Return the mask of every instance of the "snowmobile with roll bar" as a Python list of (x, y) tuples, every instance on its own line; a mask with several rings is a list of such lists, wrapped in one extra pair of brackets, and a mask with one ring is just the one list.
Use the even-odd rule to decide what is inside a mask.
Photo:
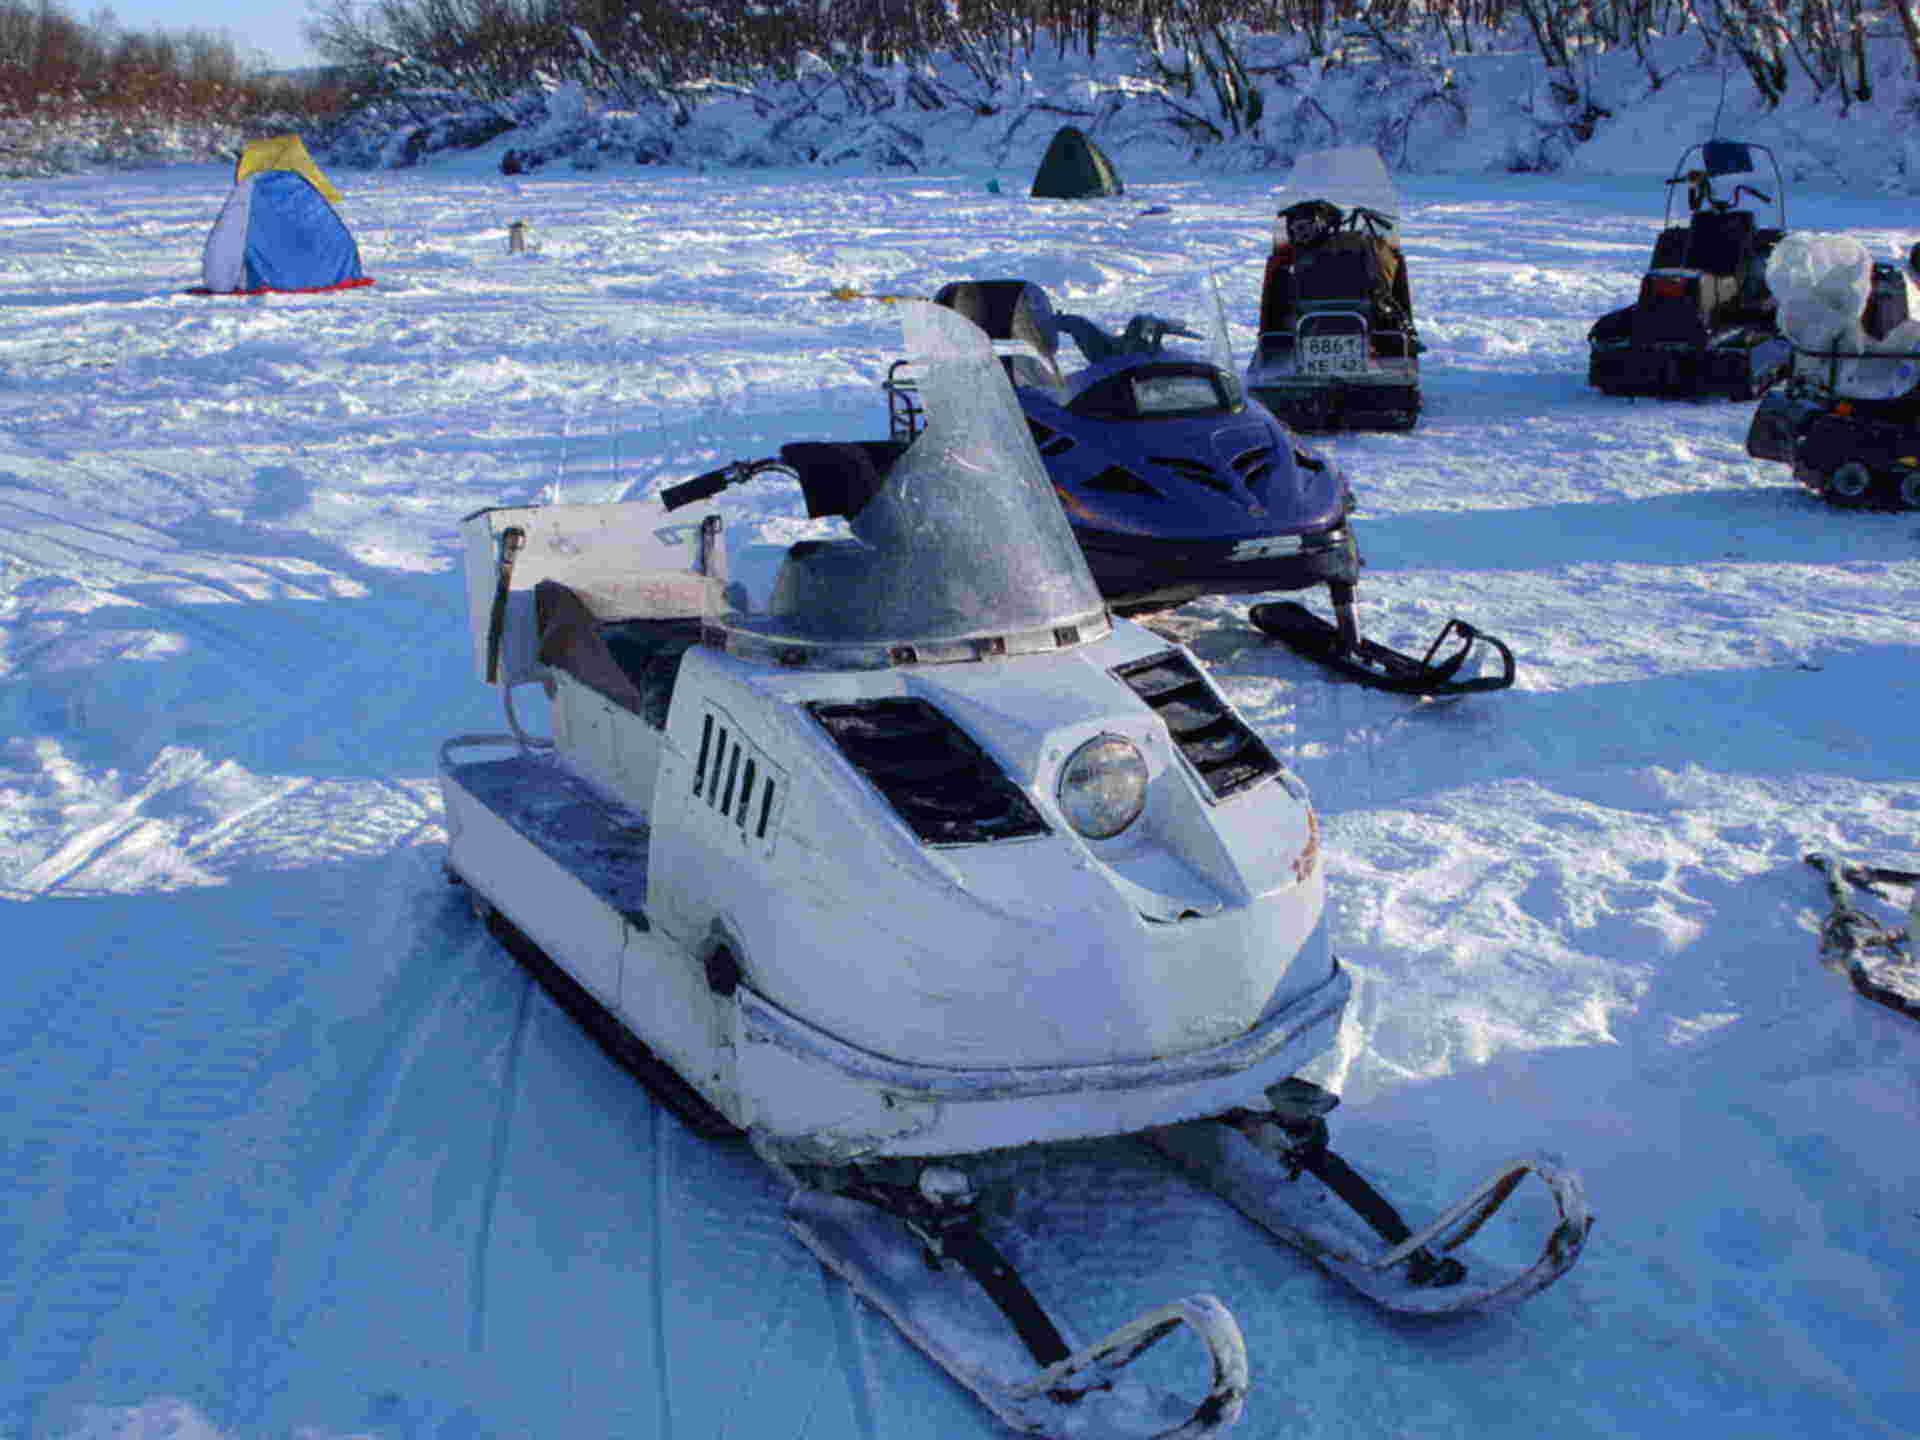
[[(1329, 622), (1296, 601), (1271, 601), (1252, 606), (1251, 623), (1317, 663), (1374, 688), (1418, 696), (1448, 696), (1506, 688), (1514, 682), (1514, 658), (1505, 644), (1456, 617), (1418, 657), (1360, 636), (1355, 605), (1361, 561), (1350, 524), (1354, 498), (1344, 473), (1246, 393), (1235, 368), (1222, 304), (1209, 278), (1192, 301), (1203, 322), (1136, 313), (1117, 334), (1085, 316), (1058, 310), (1041, 287), (1021, 279), (967, 280), (941, 286), (933, 301), (971, 319), (993, 340), (1048, 474), (1100, 592), (1117, 614), (1137, 615), (1174, 607), (1202, 595), (1260, 595), (1326, 586), (1335, 618)], [(882, 474), (923, 429), (927, 417), (909, 362), (895, 361), (884, 384), (889, 410), (889, 442), (865, 447)], [(1071, 339), (1085, 362), (1079, 369), (1062, 368), (1061, 338)]]
[[(1046, 1157), (1062, 1142), (1137, 1137), (1386, 1307), (1424, 1313), (1506, 1306), (1549, 1284), (1577, 1260), (1591, 1225), (1578, 1177), (1543, 1155), (1515, 1161), (1418, 1231), (1327, 1145), (1332, 1096), (1295, 1073), (1333, 1043), (1352, 983), (1327, 946), (1319, 830), (1306, 790), (1184, 649), (1107, 612), (984, 334), (950, 309), (909, 304), (903, 316), (930, 407), (925, 430), (882, 477), (859, 444), (799, 441), (629, 502), (488, 508), (463, 521), (471, 638), (478, 675), (501, 688), (507, 731), (453, 736), (440, 747), (450, 875), (516, 957), (697, 1134), (743, 1139), (791, 1187), (785, 1218), (805, 1246), (1003, 1421), (1024, 1434), (1203, 1437), (1236, 1421), (1250, 1380), (1244, 1340), (1230, 1310), (1208, 1293), (1156, 1305), (1090, 1343), (1039, 1297), (994, 1238), (1006, 1215), (982, 1194), (1000, 1156)], [(1464, 1243), (1530, 1174), (1542, 1181), (1558, 1212), (1531, 1264), (1507, 1265), (1468, 1252)], [(793, 523), (741, 524), (718, 500), (770, 475), (797, 483), (816, 533), (795, 542)], [(1183, 1330), (1199, 1340), (1203, 1370), (1179, 1395), (1128, 1375), (1138, 1356)], [(529, 733), (514, 696), (531, 685), (546, 692), (551, 735)]]
[[(1778, 331), (1775, 302), (1765, 279), (1769, 255), (1787, 232), (1785, 184), (1772, 150), (1760, 144), (1717, 138), (1688, 147), (1669, 176), (1663, 226), (1634, 304), (1605, 314), (1590, 328), (1588, 384), (1608, 395), (1750, 399), (1761, 392), (1787, 368), (1791, 349)], [(1765, 157), (1774, 174), (1771, 195), (1734, 177), (1758, 174), (1757, 154)], [(1772, 225), (1761, 225), (1754, 210), (1740, 205), (1748, 198), (1774, 207)], [(1675, 202), (1684, 186), (1687, 223), (1675, 224)], [(1725, 196), (1715, 186), (1733, 180)]]
[(1905, 264), (1871, 260), (1862, 246), (1841, 236), (1809, 241), (1827, 252), (1819, 261), (1820, 274), (1807, 274), (1807, 304), (1783, 307), (1793, 358), (1791, 371), (1761, 397), (1746, 437), (1746, 451), (1753, 458), (1787, 463), (1798, 483), (1830, 504), (1849, 509), (1920, 510), (1920, 283), (1920, 244), (1912, 247)]
[(1400, 241), (1400, 207), (1396, 191), (1378, 152), (1369, 146), (1347, 146), (1300, 155), (1281, 193), (1297, 198), (1278, 213), (1262, 283), (1258, 345), (1245, 375), (1248, 389), (1286, 423), (1302, 429), (1413, 429), (1422, 410), (1419, 358), (1425, 348), (1417, 333), (1405, 256)]

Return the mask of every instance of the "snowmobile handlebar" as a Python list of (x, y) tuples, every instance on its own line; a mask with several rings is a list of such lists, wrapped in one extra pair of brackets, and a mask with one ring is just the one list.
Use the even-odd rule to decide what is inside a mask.
[(674, 485), (664, 487), (659, 495), (664, 509), (671, 511), (710, 497), (733, 485), (741, 483), (769, 469), (777, 469), (791, 473), (791, 468), (777, 457), (753, 460), (737, 460)]

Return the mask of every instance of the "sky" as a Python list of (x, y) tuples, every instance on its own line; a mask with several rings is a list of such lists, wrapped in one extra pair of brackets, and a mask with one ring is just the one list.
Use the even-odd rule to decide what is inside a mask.
[(309, 16), (306, 5), (249, 4), (244, 0), (116, 0), (108, 6), (94, 6), (76, 1), (70, 8), (76, 18), (92, 19), (103, 10), (109, 11), (122, 28), (135, 31), (162, 30), (170, 31), (203, 30), (226, 33), (243, 57), (259, 51), (276, 67), (314, 64), (320, 61), (303, 34)]

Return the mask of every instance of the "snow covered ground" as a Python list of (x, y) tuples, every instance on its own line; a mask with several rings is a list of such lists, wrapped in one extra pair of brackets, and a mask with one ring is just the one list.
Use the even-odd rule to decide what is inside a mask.
[[(510, 965), (442, 880), (434, 747), (447, 733), (495, 727), (497, 703), (471, 676), (453, 526), (484, 504), (625, 497), (789, 439), (877, 436), (898, 328), (885, 305), (826, 299), (830, 287), (921, 294), (950, 278), (1021, 273), (1097, 319), (1174, 306), (1211, 266), (1248, 343), (1276, 178), (1133, 174), (1119, 203), (1031, 203), (1014, 175), (841, 176), (640, 171), (509, 181), (475, 168), (339, 176), (376, 287), (343, 295), (214, 300), (183, 295), (226, 184), (219, 166), (17, 185), (0, 215), (0, 1398), (5, 1440), (782, 1436), (884, 1440), (995, 1435), (994, 1423), (783, 1233), (776, 1185), (745, 1152), (693, 1142)], [(1236, 1310), (1255, 1360), (1246, 1436), (1897, 1437), (1920, 1431), (1920, 1028), (1860, 1000), (1815, 958), (1823, 891), (1801, 856), (1814, 847), (1912, 868), (1920, 842), (1920, 516), (1832, 512), (1742, 450), (1750, 405), (1610, 401), (1584, 387), (1586, 326), (1631, 297), (1659, 221), (1658, 181), (1501, 175), (1411, 180), (1405, 229), (1431, 408), (1415, 433), (1329, 441), (1360, 492), (1364, 614), (1381, 639), (1412, 647), (1456, 612), (1510, 641), (1523, 667), (1514, 691), (1435, 706), (1340, 686), (1245, 627), (1243, 604), (1200, 602), (1168, 617), (1311, 784), (1325, 822), (1336, 945), (1359, 983), (1338, 1050), (1315, 1072), (1342, 1090), (1341, 1148), (1420, 1212), (1512, 1152), (1546, 1145), (1582, 1168), (1600, 1224), (1579, 1268), (1518, 1312), (1444, 1324), (1390, 1321), (1128, 1146), (1084, 1147), (1026, 1185), (1014, 1248), (1042, 1294), (1094, 1334), (1172, 1295), (1212, 1288)], [(1881, 199), (1796, 189), (1794, 221), (1905, 253)], [(512, 220), (529, 222), (532, 254), (506, 253)]]

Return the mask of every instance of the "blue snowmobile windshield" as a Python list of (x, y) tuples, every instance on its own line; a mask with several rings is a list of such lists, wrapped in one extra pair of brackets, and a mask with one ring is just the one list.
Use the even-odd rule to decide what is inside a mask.
[(926, 416), (925, 430), (887, 471), (877, 491), (848, 521), (849, 538), (804, 542), (787, 549), (764, 596), (742, 585), (729, 586), (727, 614), (714, 618), (730, 651), (753, 652), (784, 664), (837, 669), (972, 659), (1061, 648), (1108, 633), (1105, 606), (1046, 473), (1007, 376), (983, 330), (952, 310), (918, 301), (899, 306)]

